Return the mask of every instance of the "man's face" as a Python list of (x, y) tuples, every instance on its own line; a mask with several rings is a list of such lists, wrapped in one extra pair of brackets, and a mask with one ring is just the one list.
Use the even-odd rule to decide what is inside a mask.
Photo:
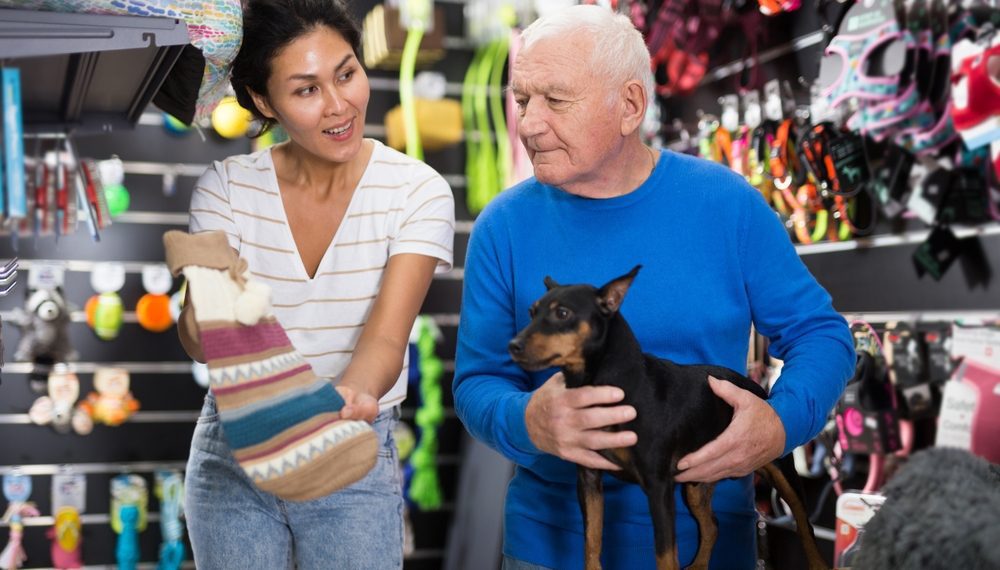
[(596, 76), (590, 67), (591, 41), (580, 33), (567, 36), (543, 39), (519, 53), (514, 64), (511, 85), (518, 111), (517, 126), (519, 135), (533, 164), (535, 176), (539, 181), (573, 193), (574, 185), (591, 181), (596, 178), (608, 157), (620, 147), (623, 138), (620, 105), (609, 100), (608, 78)]

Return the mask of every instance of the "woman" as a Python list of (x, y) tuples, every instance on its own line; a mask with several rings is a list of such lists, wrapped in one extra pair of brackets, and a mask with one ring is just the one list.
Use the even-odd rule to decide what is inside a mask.
[(191, 201), (191, 232), (224, 230), (254, 277), (271, 286), (274, 312), (293, 344), (319, 375), (332, 378), (345, 401), (341, 417), (372, 422), (381, 444), (377, 465), (360, 482), (315, 501), (287, 502), (257, 489), (238, 466), (223, 439), (213, 396), (209, 394), (194, 435), (187, 471), (186, 517), (198, 568), (398, 568), (402, 566), (402, 496), (392, 432), (406, 389), (405, 365), (408, 336), (435, 272), (451, 268), (455, 202), (446, 181), (429, 167), (363, 136), (370, 85), (359, 59), (360, 31), (344, 7), (334, 0), (252, 0), (244, 4), (244, 43), (233, 64), (232, 82), (238, 101), (268, 128), (280, 124), (290, 139), (269, 149), (216, 162), (199, 180)]

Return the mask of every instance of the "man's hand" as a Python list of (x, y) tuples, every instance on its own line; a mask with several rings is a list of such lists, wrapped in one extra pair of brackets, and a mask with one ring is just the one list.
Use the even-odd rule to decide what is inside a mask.
[(586, 467), (608, 470), (619, 470), (617, 466), (601, 456), (595, 450), (633, 446), (638, 439), (633, 431), (606, 431), (601, 428), (622, 423), (634, 419), (637, 411), (631, 406), (625, 405), (606, 407), (623, 399), (625, 394), (620, 388), (609, 386), (588, 386), (570, 389), (566, 388), (564, 375), (560, 372), (555, 374), (536, 390), (530, 399), (525, 412), (526, 425), (530, 439), (540, 450)]
[(369, 423), (373, 423), (378, 413), (378, 399), (363, 387), (349, 384), (342, 382), (335, 387), (343, 398), (345, 403), (344, 407), (340, 411), (340, 415), (341, 419), (362, 420)]
[(732, 383), (709, 376), (709, 385), (716, 394), (734, 408), (733, 418), (728, 428), (715, 439), (698, 450), (687, 455), (678, 462), (678, 468), (681, 472), (675, 479), (679, 482), (712, 482), (725, 478), (743, 476), (779, 457), (784, 448), (785, 434), (783, 425), (771, 406), (764, 400)]

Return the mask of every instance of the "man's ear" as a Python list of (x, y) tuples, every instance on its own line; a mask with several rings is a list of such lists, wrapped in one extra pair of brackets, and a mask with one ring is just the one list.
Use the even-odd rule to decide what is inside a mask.
[(621, 102), (622, 108), (621, 131), (621, 135), (626, 137), (630, 135), (642, 125), (647, 108), (647, 104), (648, 100), (642, 83), (636, 80), (629, 80), (622, 88), (622, 97)]
[(546, 276), (544, 279), (544, 283), (546, 287), (547, 290), (550, 290), (556, 287), (557, 287), (561, 286), (556, 282), (550, 276)]
[(274, 119), (276, 114), (271, 107), (268, 99), (266, 96), (262, 95), (247, 87), (246, 90), (251, 97), (259, 112), (269, 119)]
[(598, 290), (598, 305), (605, 314), (611, 314), (619, 310), (626, 294), (633, 280), (641, 268), (641, 265), (637, 265), (628, 273), (620, 277), (613, 279)]

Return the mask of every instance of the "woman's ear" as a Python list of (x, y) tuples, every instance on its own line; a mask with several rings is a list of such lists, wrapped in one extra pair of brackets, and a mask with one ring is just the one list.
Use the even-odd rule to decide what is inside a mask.
[(622, 109), (622, 113), (621, 132), (622, 136), (628, 136), (641, 126), (647, 109), (647, 95), (641, 83), (635, 80), (629, 80), (622, 88), (622, 97), (621, 101)]
[(270, 105), (267, 97), (256, 92), (248, 87), (245, 88), (251, 97), (254, 104), (257, 108), (259, 112), (269, 119), (275, 119), (275, 114)]

